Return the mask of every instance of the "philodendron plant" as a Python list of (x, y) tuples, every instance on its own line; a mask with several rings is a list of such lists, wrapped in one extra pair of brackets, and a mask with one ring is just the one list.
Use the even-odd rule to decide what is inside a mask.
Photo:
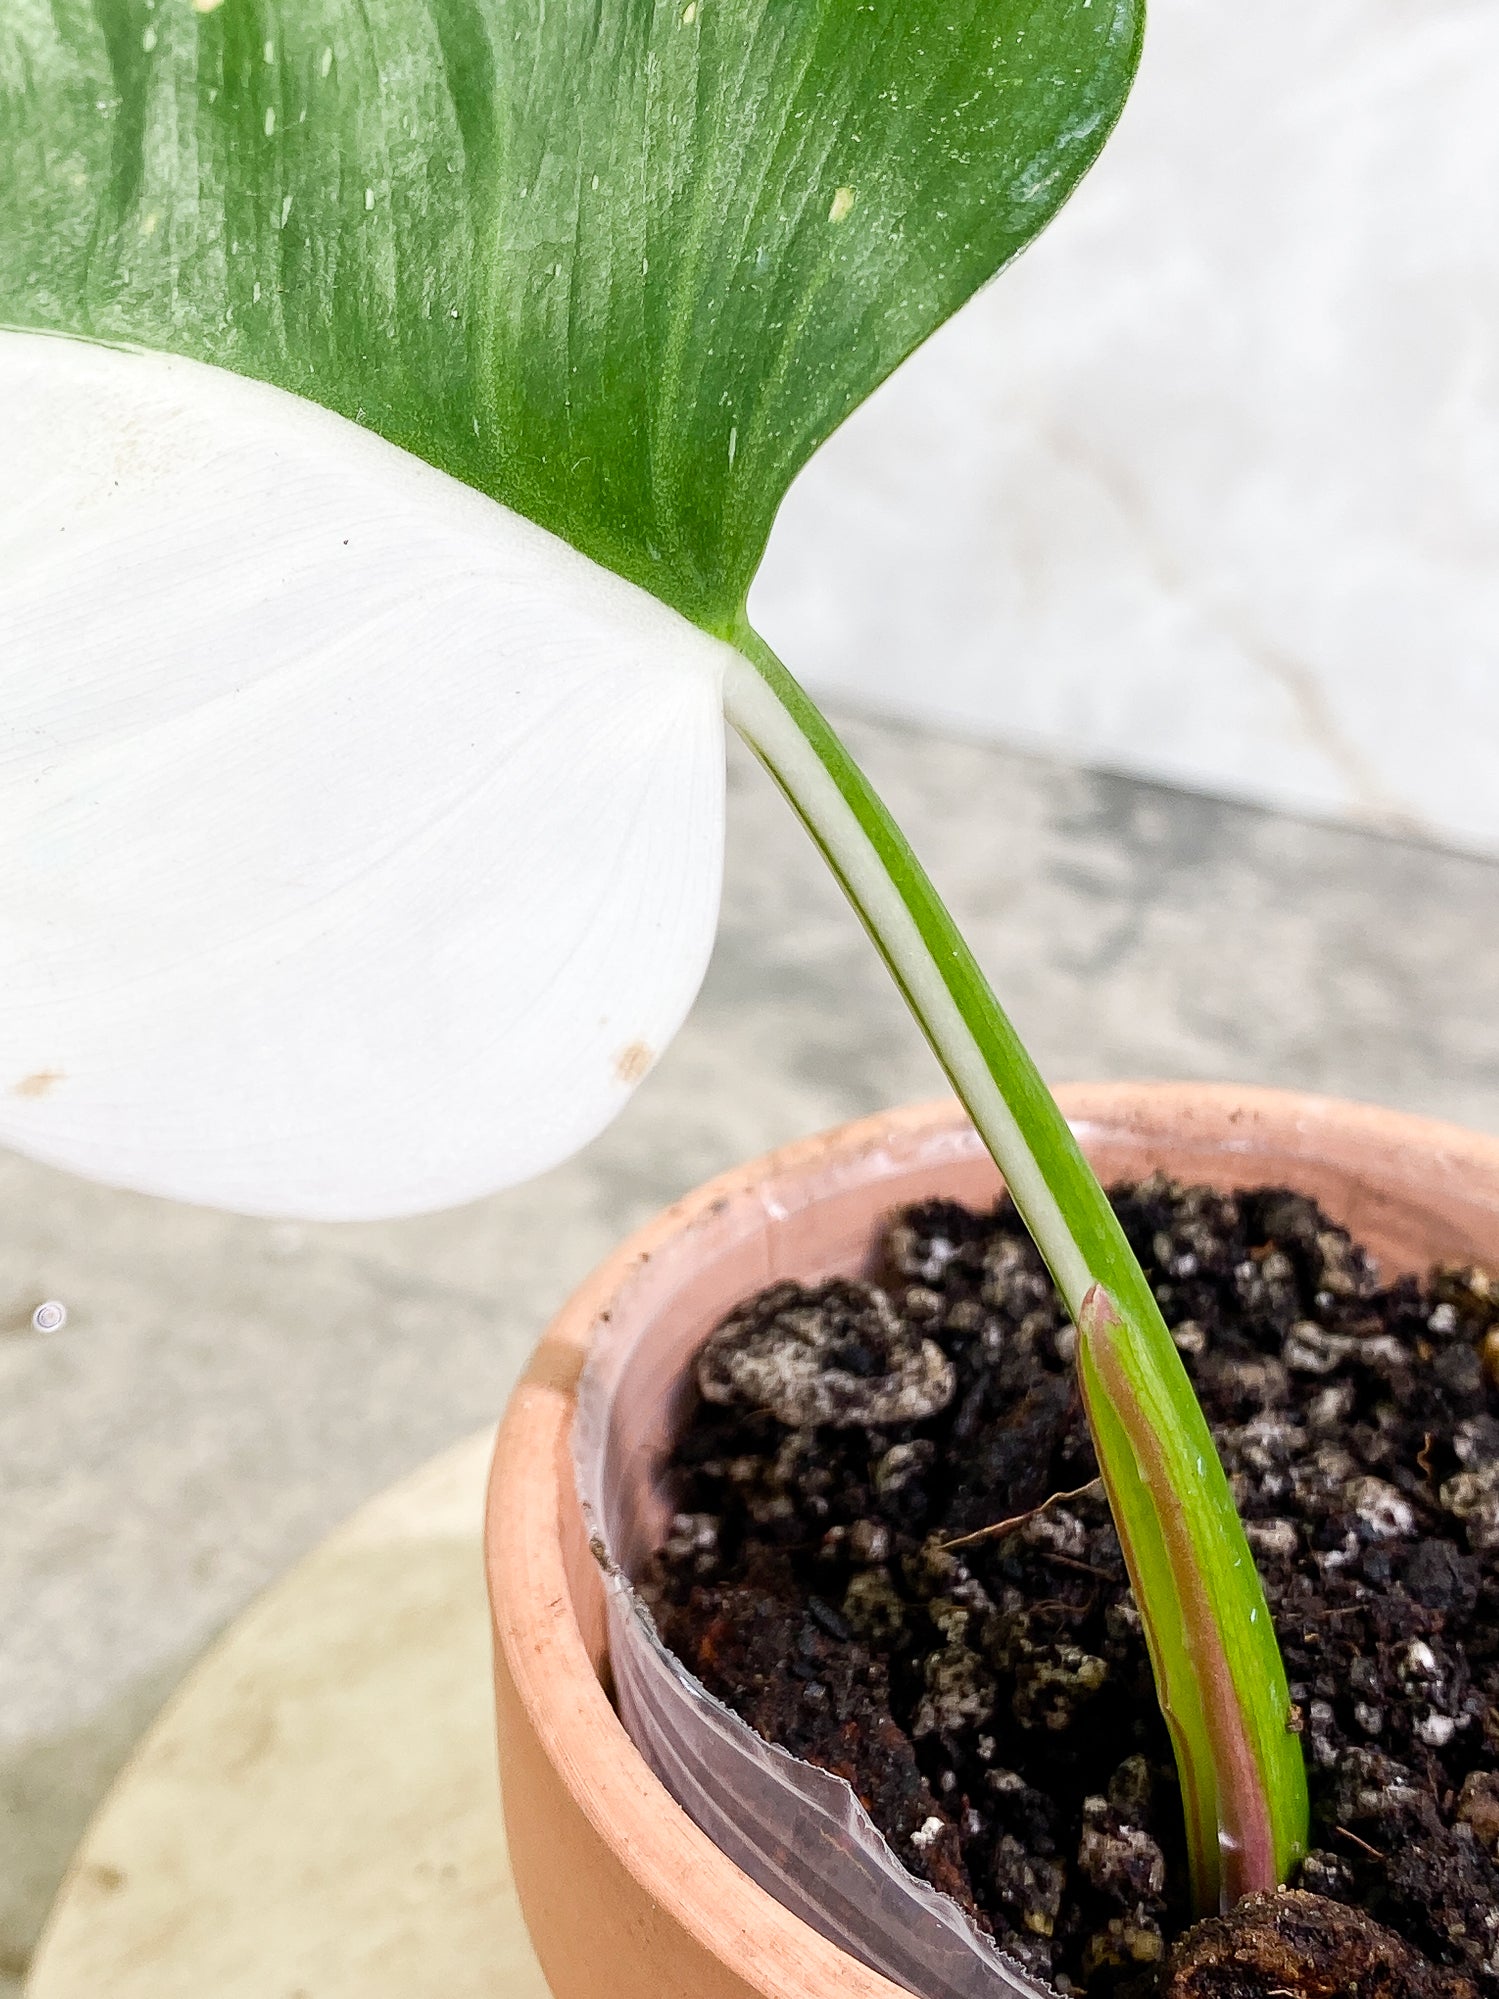
[(992, 1152), (1078, 1325), (1081, 1384), (1183, 1775), (1196, 1896), (1205, 1909), (1283, 1879), (1305, 1840), (1305, 1780), (1271, 1621), (1217, 1456), (1149, 1287), (1073, 1137), (913, 852), (826, 720), (747, 622), (746, 597), (781, 498), (808, 456), (895, 366), (1048, 223), (1097, 154), (1122, 107), (1140, 50), (1141, 0), (5, 0), (0, 26), (0, 774), (0, 1138), (43, 1159), (123, 1185), (262, 1214), (375, 1217), (453, 1203), (536, 1173), (608, 1122), (680, 1023), (701, 978), (715, 923), (723, 832), (723, 716), (754, 747), (835, 871)]

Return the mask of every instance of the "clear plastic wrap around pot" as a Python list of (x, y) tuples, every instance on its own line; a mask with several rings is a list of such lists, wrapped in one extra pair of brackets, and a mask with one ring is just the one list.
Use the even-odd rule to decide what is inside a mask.
[(610, 1660), (618, 1709), (628, 1733), (665, 1786), (698, 1825), (750, 1878), (830, 1940), (922, 1999), (1050, 1999), (1051, 1990), (1002, 1954), (951, 1900), (907, 1871), (845, 1781), (766, 1742), (721, 1703), (665, 1648), (628, 1578), (663, 1537), (670, 1509), (660, 1485), (665, 1443), (677, 1432), (690, 1397), (690, 1347), (681, 1337), (652, 1352), (647, 1333), (627, 1342), (603, 1329), (581, 1383), (574, 1429), (574, 1457), (584, 1519), (593, 1549), (605, 1564)]

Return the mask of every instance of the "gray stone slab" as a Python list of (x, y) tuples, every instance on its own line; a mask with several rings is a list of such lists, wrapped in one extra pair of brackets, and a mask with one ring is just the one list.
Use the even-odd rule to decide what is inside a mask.
[[(737, 753), (732, 760), (730, 854), (721, 941), (697, 1011), (622, 1119), (581, 1157), (538, 1182), (456, 1212), (391, 1225), (296, 1227), (245, 1221), (105, 1191), (8, 1157), (0, 1160), (0, 1995), (14, 1990), (51, 1891), (88, 1812), (167, 1688), (228, 1618), (363, 1499), (498, 1411), (547, 1315), (620, 1234), (699, 1179), (791, 1136), (941, 1087), (938, 1073), (852, 918), (769, 783)], [(1054, 1077), (1197, 1076), (1297, 1085), (1391, 1103), (1499, 1130), (1499, 1048), (1491, 1027), (1499, 973), (1499, 866), (1438, 850), (1295, 820), (857, 719), (847, 732), (950, 897), (1046, 1072)], [(48, 1338), (27, 1329), (42, 1298), (66, 1302), (68, 1327)]]

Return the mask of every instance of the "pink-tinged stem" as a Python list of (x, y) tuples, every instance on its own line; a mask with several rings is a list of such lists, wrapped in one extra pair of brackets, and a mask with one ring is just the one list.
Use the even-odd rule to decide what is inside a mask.
[[(1090, 1411), (1191, 1813), (1194, 1890), (1216, 1907), (1226, 1860), (1234, 1884), (1269, 1885), (1263, 1833), (1237, 1805), (1221, 1821), (1236, 1851), (1220, 1857), (1220, 1787), (1237, 1800), (1256, 1791), (1245, 1782), (1244, 1739), (1264, 1774), (1282, 1874), (1306, 1848), (1305, 1771), (1298, 1742), (1285, 1732), (1289, 1700), (1273, 1627), (1214, 1444), (1155, 1296), (1075, 1135), (1048, 1090), (919, 861), (833, 730), (783, 666), (746, 625), (733, 636), (742, 656), (724, 667), (725, 712), (774, 776), (845, 887), (998, 1166), (1062, 1297), (1082, 1329), (1093, 1320), (1092, 1344), (1107, 1349), (1122, 1323), (1118, 1369), (1087, 1359), (1090, 1340), (1079, 1341)], [(1186, 1646), (1178, 1601), (1187, 1604), (1196, 1627), (1220, 1626), (1220, 1654), (1205, 1670), (1219, 1676), (1218, 1696), (1237, 1690), (1240, 1726), (1224, 1739), (1231, 1747), (1220, 1786), (1212, 1722), (1195, 1685), (1201, 1670)], [(1201, 1593), (1183, 1592), (1177, 1576), (1193, 1573), (1182, 1553), (1209, 1550), (1205, 1615)], [(1176, 1511), (1180, 1545), (1168, 1549), (1157, 1514)], [(1128, 1434), (1112, 1403), (1133, 1411)]]
[[(1099, 1446), (1100, 1465), (1156, 1672), (1162, 1707), (1172, 1731), (1181, 1776), (1198, 1906), (1232, 1907), (1244, 1894), (1280, 1886), (1272, 1808), (1204, 1569), (1205, 1553), (1194, 1539), (1189, 1511), (1193, 1494), (1182, 1491), (1156, 1424), (1149, 1420), (1121, 1356), (1129, 1332), (1106, 1292), (1096, 1284), (1088, 1293), (1079, 1316), (1081, 1385), (1095, 1441), (1108, 1437), (1111, 1416), (1128, 1443), (1140, 1485), (1147, 1488), (1152, 1524), (1170, 1576), (1174, 1600), (1163, 1603), (1159, 1577), (1147, 1567), (1140, 1541), (1139, 1501), (1106, 1445)], [(1179, 1645), (1161, 1621), (1180, 1616)]]

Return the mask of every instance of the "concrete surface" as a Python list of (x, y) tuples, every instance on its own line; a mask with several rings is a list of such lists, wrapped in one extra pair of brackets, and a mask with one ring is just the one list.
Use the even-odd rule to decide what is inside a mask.
[(177, 1693), (93, 1821), (30, 1969), (27, 1999), (440, 1999), (550, 1999), (515, 1895), (495, 1774), (489, 1619), (479, 1553), (479, 1519), (494, 1429), (489, 1425), (369, 1502), (244, 1612)]
[[(495, 1414), (550, 1309), (623, 1231), (700, 1178), (779, 1141), (939, 1086), (935, 1070), (862, 936), (768, 783), (737, 755), (732, 766), (729, 870), (720, 946), (696, 1014), (619, 1123), (582, 1157), (539, 1182), (460, 1211), (397, 1225), (300, 1228), (249, 1222), (99, 1190), (11, 1158), (0, 1162), (0, 1995), (14, 1995), (45, 1907), (89, 1812), (165, 1693), (226, 1619), (367, 1496)], [(1311, 1086), (1499, 1128), (1499, 1047), (1492, 1024), (1499, 969), (1499, 866), (1365, 833), (1311, 825), (890, 726), (852, 722), (848, 734), (948, 893), (1046, 1071), (1054, 1077), (1198, 1075)], [(33, 1306), (49, 1297), (68, 1305), (67, 1329), (48, 1337), (28, 1330)]]

